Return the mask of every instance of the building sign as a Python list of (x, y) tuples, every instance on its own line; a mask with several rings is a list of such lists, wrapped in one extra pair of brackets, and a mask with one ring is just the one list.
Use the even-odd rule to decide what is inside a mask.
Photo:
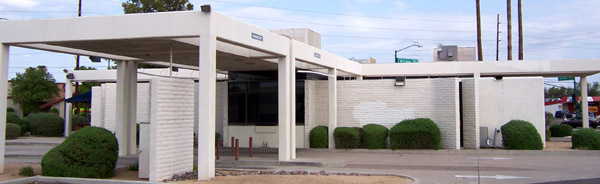
[(576, 79), (573, 77), (558, 77), (558, 81), (574, 80)]
[(397, 58), (396, 64), (397, 63), (418, 63), (418, 59), (414, 59), (402, 58)]
[(263, 41), (263, 36), (255, 33), (252, 33), (251, 35), (252, 39), (259, 40), (259, 41)]
[(596, 113), (598, 112), (598, 107), (596, 106), (589, 106), (588, 108), (589, 112)]
[(314, 57), (319, 58), (321, 58), (321, 55), (318, 53), (314, 53)]

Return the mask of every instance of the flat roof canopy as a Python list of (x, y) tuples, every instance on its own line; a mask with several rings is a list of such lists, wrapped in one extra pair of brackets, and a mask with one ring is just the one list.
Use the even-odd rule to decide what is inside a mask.
[[(215, 12), (206, 13), (197, 11), (155, 13), (39, 20), (9, 21), (0, 21), (0, 43), (15, 46), (71, 54), (99, 57), (116, 60), (133, 61), (168, 66), (172, 52), (173, 65), (182, 68), (197, 69), (198, 65), (200, 36), (214, 36), (217, 40), (217, 69), (225, 71), (242, 71), (277, 70), (277, 58), (281, 56), (291, 56), (295, 58), (297, 68), (324, 72), (330, 68), (336, 68), (339, 76), (364, 76), (368, 77), (391, 76), (469, 76), (479, 72), (483, 76), (582, 76), (600, 73), (600, 59), (582, 60), (548, 61), (472, 62), (452, 62), (385, 64), (361, 64), (289, 38), (239, 21)], [(208, 31), (215, 35), (205, 35)]]

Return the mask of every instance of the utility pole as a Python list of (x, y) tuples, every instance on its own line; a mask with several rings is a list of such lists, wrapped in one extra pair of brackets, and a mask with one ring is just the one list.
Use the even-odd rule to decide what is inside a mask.
[(512, 36), (511, 13), (511, 0), (507, 0), (507, 40), (508, 44), (507, 51), (507, 58), (509, 61), (512, 60)]
[[(76, 55), (76, 65), (75, 70), (79, 70), (80, 64), (80, 55)], [(78, 9), (78, 17), (81, 17), (82, 12), (81, 9), (82, 4), (82, 0), (79, 0)], [(76, 82), (75, 85), (75, 94), (79, 94), (79, 82)]]
[(522, 9), (522, 0), (518, 0), (518, 20), (519, 42), (519, 49), (518, 58), (519, 60), (523, 60), (524, 58), (523, 54), (524, 50), (523, 45), (523, 34)]
[(499, 61), (499, 41), (500, 43), (499, 36), (500, 32), (499, 28), (500, 24), (499, 18), (499, 14), (497, 14), (497, 34), (496, 49), (496, 61)]
[(478, 61), (483, 61), (482, 43), (481, 38), (481, 26), (480, 9), (480, 0), (476, 0), (476, 9), (477, 33), (478, 57)]

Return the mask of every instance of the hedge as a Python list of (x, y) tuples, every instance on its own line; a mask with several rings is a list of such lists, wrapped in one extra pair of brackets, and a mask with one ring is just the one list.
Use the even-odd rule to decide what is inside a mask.
[(41, 161), (42, 173), (43, 176), (67, 177), (90, 178), (109, 178), (114, 175), (118, 154), (118, 143), (113, 133), (103, 128), (97, 127), (85, 127), (72, 134), (62, 143), (49, 151), (43, 157)]
[(334, 134), (335, 148), (338, 149), (355, 149), (360, 147), (360, 130), (355, 127), (339, 127), (334, 130)]
[(18, 125), (20, 128), (20, 133), (18, 134), (22, 135), (27, 131), (28, 127), (28, 123), (21, 120), (21, 118), (14, 112), (7, 112), (6, 117), (6, 123), (12, 123)]
[(5, 137), (7, 140), (10, 139), (17, 139), (21, 134), (21, 129), (19, 125), (12, 123), (7, 123), (6, 126)]
[(369, 124), (362, 127), (362, 142), (364, 142), (366, 148), (369, 149), (385, 149), (387, 145), (387, 138), (389, 133), (388, 129), (384, 126), (376, 124)]
[(530, 123), (526, 121), (520, 120), (512, 120), (501, 127), (502, 136), (503, 142), (504, 147), (508, 149), (517, 150), (543, 150), (543, 145), (541, 137), (536, 128)]
[(15, 112), (14, 108), (8, 107), (6, 110), (6, 112)]
[(575, 149), (598, 150), (600, 150), (600, 133), (593, 129), (588, 128), (584, 128), (573, 132), (572, 135), (572, 148)]
[(404, 120), (393, 126), (390, 131), (390, 141), (392, 149), (436, 149), (436, 150), (441, 148), (441, 133), (439, 129), (435, 123), (431, 119), (427, 118), (419, 118), (415, 119)]
[(310, 148), (328, 148), (328, 127), (326, 126), (317, 126), (310, 131), (309, 138)]
[(571, 136), (572, 132), (573, 132), (573, 128), (569, 125), (563, 124), (559, 125), (555, 125), (550, 127), (551, 136), (554, 137), (560, 137)]
[(84, 116), (75, 114), (71, 118), (71, 130), (73, 131), (75, 130), (77, 125), (80, 124), (86, 124), (87, 122), (86, 118)]
[(53, 113), (38, 113), (29, 115), (27, 119), (28, 119), (30, 127), (31, 133), (34, 135), (46, 136), (55, 137), (59, 137), (63, 135), (64, 129), (64, 122), (62, 118), (57, 115)]

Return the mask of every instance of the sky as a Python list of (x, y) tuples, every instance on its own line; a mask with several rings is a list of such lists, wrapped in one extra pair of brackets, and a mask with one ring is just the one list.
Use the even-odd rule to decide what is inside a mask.
[[(410, 45), (415, 41), (424, 47), (412, 47), (398, 53), (398, 57), (417, 59), (421, 62), (433, 62), (433, 49), (439, 43), (464, 47), (476, 47), (475, 0), (307, 0), (299, 1), (277, 0), (190, 0), (197, 11), (203, 4), (210, 4), (213, 10), (250, 24), (267, 29), (308, 28), (320, 33), (322, 38), (322, 49), (347, 58), (365, 59), (371, 57), (376, 59), (378, 63), (391, 63), (394, 59), (394, 51)], [(600, 5), (600, 1), (594, 0), (523, 0), (523, 18), (524, 56), (525, 60), (547, 60), (596, 59), (600, 58), (600, 13), (597, 9)], [(0, 0), (0, 19), (17, 20), (77, 17), (78, 0)], [(482, 39), (484, 62), (494, 62), (496, 57), (496, 39), (497, 15), (500, 14), (500, 40), (499, 57), (501, 61), (507, 61), (507, 33), (506, 0), (481, 0)], [(10, 54), (9, 78), (13, 78), (15, 74), (24, 72), (25, 68), (45, 64), (58, 82), (64, 81), (63, 69), (73, 69), (75, 65), (74, 55), (53, 53), (13, 47)], [(123, 14), (121, 3), (126, 0), (82, 0), (82, 16), (102, 16)], [(518, 39), (517, 0), (512, 0), (512, 24), (513, 60), (518, 59)], [(106, 70), (108, 62), (91, 63), (87, 57), (83, 57), (80, 64)], [(572, 85), (572, 81), (559, 81), (555, 78), (546, 78), (547, 87), (554, 85)], [(588, 81), (600, 81), (600, 75), (588, 76)]]

